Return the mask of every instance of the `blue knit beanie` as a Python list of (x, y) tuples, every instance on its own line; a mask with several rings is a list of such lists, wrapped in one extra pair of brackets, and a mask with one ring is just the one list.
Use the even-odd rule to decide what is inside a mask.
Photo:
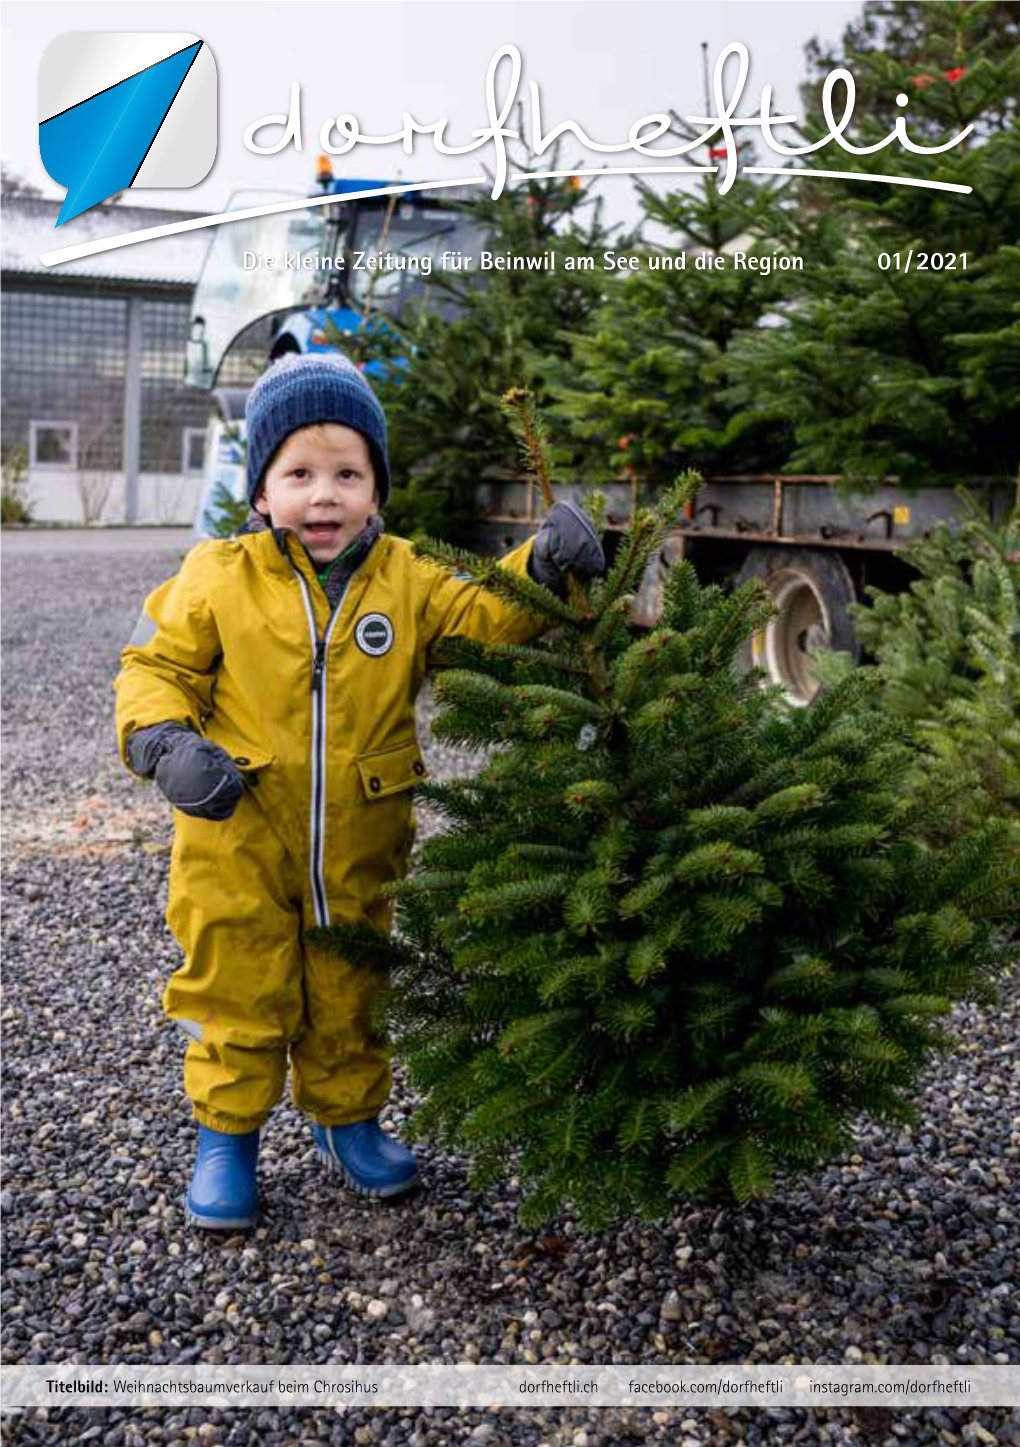
[(249, 394), (246, 406), (247, 440), (247, 487), (249, 504), (253, 506), (257, 488), (280, 446), (299, 428), (320, 423), (339, 423), (363, 434), (369, 445), (381, 507), (385, 505), (391, 492), (385, 414), (364, 376), (347, 358), (337, 353), (299, 356), (291, 354), (279, 359), (256, 381)]

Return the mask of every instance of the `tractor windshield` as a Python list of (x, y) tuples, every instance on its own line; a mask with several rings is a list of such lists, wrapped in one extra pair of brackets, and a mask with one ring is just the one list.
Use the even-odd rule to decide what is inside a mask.
[(378, 310), (394, 315), (407, 306), (426, 297), (431, 276), (441, 270), (444, 251), (473, 256), (476, 267), (483, 238), (469, 217), (455, 211), (403, 202), (391, 209), (363, 207), (348, 245), (347, 294), (351, 305), (361, 311)]
[[(256, 320), (264, 316), (320, 303), (327, 297), (329, 271), (302, 270), (302, 257), (330, 255), (329, 239), (338, 233), (324, 213), (338, 209), (331, 206), (298, 210), (220, 225), (215, 231), (193, 299), (186, 374), (187, 385), (211, 389), (231, 343)], [(281, 201), (302, 199), (300, 194), (253, 191), (233, 195), (228, 210), (244, 210)]]

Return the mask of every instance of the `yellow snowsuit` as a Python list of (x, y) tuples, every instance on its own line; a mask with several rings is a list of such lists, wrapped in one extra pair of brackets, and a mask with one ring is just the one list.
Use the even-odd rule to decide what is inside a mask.
[[(322, 1125), (348, 1124), (374, 1116), (388, 1097), (392, 1076), (385, 1044), (371, 1029), (370, 1010), (383, 981), (304, 939), (307, 927), (344, 921), (389, 928), (390, 908), (378, 899), (379, 887), (405, 873), (415, 832), (409, 792), (426, 774), (416, 735), (414, 707), (432, 643), (455, 634), (485, 641), (526, 642), (544, 626), (534, 617), (416, 557), (408, 541), (382, 534), (353, 575), (334, 613), (307, 555), (293, 533), (267, 531), (198, 545), (188, 554), (179, 573), (149, 596), (115, 684), (118, 744), (123, 761), (131, 732), (171, 719), (190, 726), (228, 751), (250, 785), (229, 820), (207, 821), (176, 811), (167, 921), (187, 957), (166, 985), (164, 1008), (192, 1037), (185, 1058), (185, 1085), (198, 1122), (222, 1132), (245, 1133), (261, 1125), (283, 1093), (289, 1050), (295, 1103)], [(506, 555), (503, 565), (524, 576), (533, 539)]]

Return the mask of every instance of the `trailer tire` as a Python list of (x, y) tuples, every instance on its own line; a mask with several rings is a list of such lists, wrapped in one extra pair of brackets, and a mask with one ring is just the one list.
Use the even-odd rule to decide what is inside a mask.
[(739, 664), (745, 671), (755, 666), (762, 668), (772, 683), (781, 685), (792, 703), (805, 706), (820, 691), (810, 672), (810, 651), (820, 647), (849, 652), (856, 662), (860, 652), (850, 609), (855, 600), (854, 585), (847, 566), (838, 553), (827, 550), (756, 547), (749, 551), (736, 580), (738, 586), (755, 577), (761, 580), (780, 609), (778, 616), (744, 642), (739, 655)]

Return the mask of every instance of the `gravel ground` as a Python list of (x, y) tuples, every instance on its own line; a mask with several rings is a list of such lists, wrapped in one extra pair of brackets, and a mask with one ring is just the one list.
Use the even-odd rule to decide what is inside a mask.
[[(170, 816), (156, 795), (122, 770), (113, 747), (111, 679), (145, 593), (175, 569), (182, 549), (156, 538), (150, 551), (15, 549), (4, 558), (4, 994), (3, 1361), (10, 1363), (432, 1362), (581, 1363), (763, 1362), (1020, 1363), (1020, 1035), (1015, 980), (996, 1011), (958, 1010), (959, 1053), (927, 1074), (921, 1128), (912, 1134), (864, 1128), (857, 1151), (809, 1183), (789, 1184), (772, 1201), (743, 1210), (682, 1212), (663, 1229), (629, 1228), (584, 1240), (566, 1218), (542, 1235), (518, 1227), (514, 1181), (483, 1195), (469, 1190), (463, 1161), (423, 1151), (423, 1188), (391, 1207), (363, 1203), (318, 1169), (304, 1124), (288, 1101), (273, 1116), (261, 1158), (264, 1222), (254, 1234), (223, 1238), (186, 1229), (181, 1204), (192, 1160), (195, 1133), (181, 1085), (182, 1037), (162, 1019), (160, 989), (178, 954), (164, 923)], [(566, 1444), (595, 1447), (646, 1439), (691, 1447), (705, 1443), (1020, 1443), (1020, 1412), (984, 1410), (631, 1410), (570, 1408), (465, 1412), (351, 1408), (220, 1412), (212, 1410), (52, 1411), (4, 1418), (9, 1442), (208, 1443)], [(422, 738), (437, 776), (468, 771), (469, 758), (431, 742), (423, 698)], [(399, 1126), (410, 1104), (399, 1075), (388, 1117)]]

